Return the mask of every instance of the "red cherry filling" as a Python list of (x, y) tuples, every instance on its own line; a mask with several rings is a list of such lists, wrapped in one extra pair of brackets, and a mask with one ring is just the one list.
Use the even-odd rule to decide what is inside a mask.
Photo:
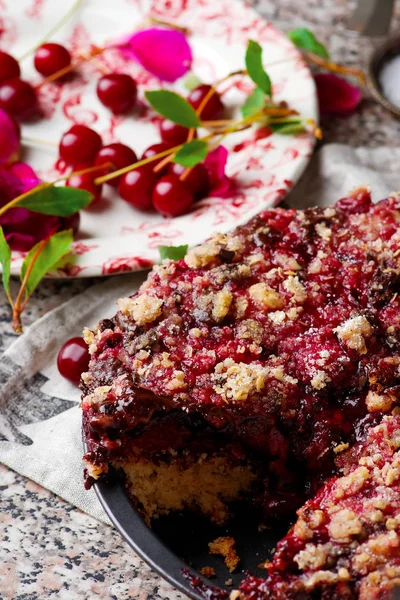
[(14, 117), (19, 120), (26, 120), (32, 117), (35, 113), (37, 109), (37, 98), (34, 88), (27, 82), (17, 77), (0, 83), (0, 108), (4, 110)]
[(180, 180), (176, 175), (172, 174), (163, 177), (157, 182), (154, 188), (152, 198), (155, 209), (166, 217), (174, 217), (187, 213), (193, 202), (193, 194)]
[(34, 65), (36, 70), (45, 77), (47, 77), (68, 66), (71, 64), (71, 56), (68, 50), (63, 46), (57, 43), (45, 43), (36, 50), (34, 57)]
[[(118, 170), (137, 162), (137, 157), (134, 151), (129, 147), (120, 143), (112, 143), (100, 149), (95, 158), (94, 164), (100, 166), (111, 162), (112, 167), (109, 171)], [(107, 182), (116, 188), (119, 185), (121, 178), (117, 177)]]
[(87, 345), (81, 337), (76, 337), (67, 341), (61, 348), (58, 354), (57, 361), (57, 366), (61, 375), (75, 384), (78, 385), (80, 381), (81, 374), (88, 369), (90, 358)]
[(59, 156), (69, 165), (74, 166), (91, 164), (95, 158), (102, 145), (102, 140), (99, 134), (92, 129), (83, 125), (75, 124), (62, 136), (59, 147)]
[(99, 175), (99, 171), (96, 172), (72, 175), (68, 179), (65, 186), (85, 190), (89, 192), (94, 196), (92, 204), (100, 199), (102, 191), (102, 184), (98, 185), (93, 182)]
[(131, 171), (122, 176), (119, 186), (119, 193), (122, 198), (137, 209), (142, 210), (149, 210), (152, 206), (152, 197), (153, 189), (157, 179), (151, 168), (144, 166)]
[(14, 57), (9, 54), (5, 52), (0, 50), (0, 82), (2, 82), (20, 76), (20, 69), (19, 65), (17, 61)]
[(126, 112), (133, 108), (136, 102), (137, 94), (137, 88), (136, 83), (132, 77), (126, 74), (112, 73), (104, 76), (98, 81), (97, 88), (97, 95), (102, 104), (109, 108), (115, 114)]
[[(195, 199), (199, 199), (204, 197), (208, 194), (210, 186), (209, 178), (207, 169), (203, 164), (199, 163), (190, 170), (188, 174), (182, 182), (184, 186), (188, 188), (192, 192)], [(173, 174), (180, 178), (186, 170), (184, 166), (174, 163), (169, 167), (169, 174)]]
[[(225, 108), (220, 95), (218, 92), (214, 92), (209, 99), (201, 111), (200, 116), (203, 120), (215, 120), (221, 117)], [(198, 109), (206, 96), (210, 91), (212, 86), (206, 84), (202, 84), (191, 91), (187, 99), (196, 111)]]

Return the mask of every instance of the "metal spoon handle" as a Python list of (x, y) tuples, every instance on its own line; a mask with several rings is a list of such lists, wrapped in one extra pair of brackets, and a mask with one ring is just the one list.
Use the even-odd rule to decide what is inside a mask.
[(393, 12), (394, 0), (358, 0), (358, 3), (348, 23), (347, 27), (360, 33), (366, 36), (382, 36), (388, 33)]

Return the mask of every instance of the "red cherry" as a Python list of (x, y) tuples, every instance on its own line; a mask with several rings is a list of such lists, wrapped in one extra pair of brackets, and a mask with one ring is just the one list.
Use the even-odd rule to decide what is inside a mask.
[[(221, 117), (224, 111), (225, 107), (218, 92), (214, 92), (205, 105), (200, 114), (200, 117), (204, 120), (215, 120)], [(195, 110), (197, 110), (205, 97), (209, 92), (212, 86), (204, 84), (202, 84), (191, 91), (188, 97), (189, 102)]]
[[(171, 144), (165, 142), (161, 142), (153, 145), (147, 148), (142, 155), (142, 159), (149, 158), (172, 148)], [(155, 160), (148, 164), (152, 169), (163, 160), (166, 155), (159, 159)], [(164, 173), (169, 169), (167, 164), (157, 175), (159, 176)]]
[(168, 120), (162, 120), (159, 127), (161, 139), (172, 146), (178, 145), (182, 143), (186, 142), (189, 130), (185, 127), (179, 125)]
[[(208, 194), (210, 186), (208, 171), (203, 164), (199, 163), (192, 168), (182, 182), (184, 186), (188, 188), (192, 192), (195, 199), (199, 199), (204, 197)], [(180, 178), (186, 169), (184, 166), (174, 163), (169, 167), (169, 173), (174, 175)]]
[(37, 109), (37, 99), (35, 90), (29, 83), (17, 77), (0, 83), (0, 108), (4, 110), (17, 119), (26, 120), (32, 117), (35, 113)]
[(99, 134), (92, 129), (86, 126), (77, 124), (73, 126), (62, 136), (59, 147), (59, 155), (68, 165), (75, 166), (85, 164), (91, 164), (102, 145), (102, 140)]
[(0, 50), (0, 82), (2, 82), (20, 76), (20, 69), (19, 65), (17, 61), (14, 57), (9, 54), (5, 52)]
[(68, 66), (71, 64), (71, 56), (68, 50), (62, 45), (55, 43), (45, 43), (36, 50), (34, 57), (34, 65), (37, 71), (44, 76), (47, 77)]
[(129, 172), (122, 176), (119, 186), (119, 195), (126, 201), (134, 207), (140, 210), (149, 210), (152, 206), (152, 193), (158, 177), (153, 173), (151, 168), (143, 166)]
[[(95, 158), (94, 164), (100, 166), (110, 162), (113, 166), (109, 171), (118, 170), (137, 162), (137, 157), (134, 151), (129, 147), (120, 143), (112, 143), (100, 149)], [(121, 177), (117, 177), (106, 182), (113, 186), (116, 187), (120, 184)]]
[(157, 182), (154, 188), (152, 198), (153, 204), (157, 211), (167, 217), (174, 217), (187, 213), (193, 202), (193, 193), (187, 188), (186, 188), (176, 175), (166, 175)]
[(81, 189), (85, 190), (91, 193), (94, 197), (90, 206), (100, 199), (102, 191), (102, 185), (96, 185), (94, 182), (95, 178), (100, 176), (99, 170), (94, 172), (81, 174), (72, 175), (68, 178), (66, 182), (66, 186), (74, 188)]
[(137, 88), (135, 80), (130, 76), (126, 74), (112, 73), (100, 78), (97, 85), (97, 95), (102, 104), (109, 108), (114, 114), (124, 113), (133, 108), (136, 102), (137, 94)]
[(78, 385), (80, 381), (81, 374), (87, 370), (89, 365), (90, 357), (86, 343), (81, 337), (76, 337), (66, 341), (59, 351), (57, 358), (57, 366), (61, 375), (75, 384)]

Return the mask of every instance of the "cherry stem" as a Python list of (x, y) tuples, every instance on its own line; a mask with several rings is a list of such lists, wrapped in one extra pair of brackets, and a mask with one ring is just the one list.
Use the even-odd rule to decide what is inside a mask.
[(39, 191), (48, 187), (50, 187), (59, 182), (64, 181), (75, 175), (81, 175), (95, 171), (100, 169), (109, 168), (113, 166), (111, 162), (108, 162), (101, 165), (94, 166), (83, 169), (78, 171), (72, 172), (56, 179), (51, 182), (45, 182), (41, 183), (33, 188), (22, 194), (18, 196), (2, 207), (0, 207), (0, 216), (2, 216), (6, 211), (15, 206), (22, 200)]
[(83, 0), (77, 0), (72, 6), (65, 14), (47, 33), (45, 37), (41, 39), (41, 41), (32, 48), (25, 52), (19, 59), (20, 62), (36, 51), (40, 46), (54, 35), (70, 18), (78, 9)]
[[(168, 155), (156, 165), (153, 169), (153, 173), (155, 173), (155, 174), (159, 172), (173, 159), (174, 155), (174, 153), (170, 153), (172, 154)], [(191, 140), (186, 140), (189, 141)]]
[(89, 53), (81, 56), (81, 58), (67, 66), (57, 71), (44, 79), (39, 83), (35, 86), (37, 90), (44, 85), (52, 82), (62, 77), (72, 71), (78, 66), (85, 62), (87, 62), (107, 49), (106, 47), (100, 48), (96, 47)]
[(99, 70), (104, 74), (106, 75), (110, 73), (110, 70), (106, 67), (96, 58), (89, 53), (85, 51), (79, 51), (79, 55), (87, 61), (92, 61), (92, 62), (97, 68)]
[(185, 181), (188, 176), (194, 167), (187, 167), (180, 176), (179, 178), (182, 182)]
[[(95, 179), (94, 182), (97, 185), (105, 183), (130, 171), (138, 168), (161, 158), (167, 157), (169, 159), (163, 162), (163, 166), (157, 165), (156, 169), (159, 170), (173, 159), (174, 155), (184, 146), (184, 143), (159, 153), (151, 157), (146, 158), (106, 175)], [(234, 124), (230, 127), (216, 132), (212, 132), (199, 140), (204, 141), (209, 141), (219, 134), (224, 136), (230, 133), (243, 130), (251, 126), (251, 124), (261, 118), (264, 114), (264, 108), (251, 115), (246, 117), (239, 121), (233, 121)], [(286, 116), (281, 122), (290, 121)], [(0, 209), (0, 217), (1, 215), (1, 207)]]
[[(184, 144), (179, 145), (161, 152), (153, 156), (143, 159), (125, 167), (104, 176), (99, 177), (94, 180), (95, 185), (99, 185), (122, 175), (130, 171), (145, 165), (168, 155), (174, 155)], [(1, 207), (0, 209), (0, 217), (1, 215)]]
[(358, 78), (362, 86), (366, 86), (366, 78), (364, 72), (360, 69), (352, 67), (347, 67), (322, 58), (321, 57), (310, 52), (305, 52), (306, 58), (311, 62), (327, 70), (332, 72), (350, 75)]
[(22, 334), (23, 330), (21, 320), (21, 315), (26, 305), (29, 296), (26, 296), (24, 303), (23, 301), (23, 297), (25, 293), (28, 280), (34, 266), (40, 254), (50, 238), (58, 230), (55, 227), (38, 245), (36, 250), (28, 266), (23, 279), (16, 299), (13, 307), (12, 320), (13, 329), (18, 334)]
[(180, 26), (176, 24), (154, 17), (151, 17), (147, 20), (152, 24), (157, 24), (165, 26), (169, 28), (174, 29), (183, 33), (187, 36), (190, 32), (190, 30), (186, 27)]
[(23, 136), (21, 139), (22, 144), (27, 145), (44, 145), (52, 147), (58, 147), (58, 143), (40, 139), (27, 137)]

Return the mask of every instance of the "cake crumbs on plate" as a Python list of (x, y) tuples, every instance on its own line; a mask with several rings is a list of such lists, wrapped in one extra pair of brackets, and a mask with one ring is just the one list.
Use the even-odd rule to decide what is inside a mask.
[(237, 553), (234, 547), (235, 545), (235, 540), (230, 536), (222, 536), (217, 538), (213, 541), (209, 543), (209, 550), (211, 554), (221, 555), (224, 559), (225, 564), (231, 573), (235, 571), (240, 561), (240, 558)]

